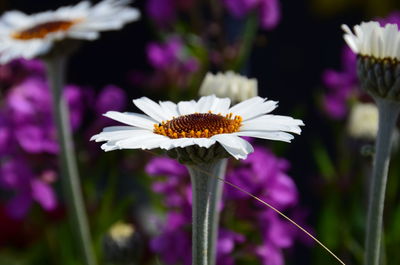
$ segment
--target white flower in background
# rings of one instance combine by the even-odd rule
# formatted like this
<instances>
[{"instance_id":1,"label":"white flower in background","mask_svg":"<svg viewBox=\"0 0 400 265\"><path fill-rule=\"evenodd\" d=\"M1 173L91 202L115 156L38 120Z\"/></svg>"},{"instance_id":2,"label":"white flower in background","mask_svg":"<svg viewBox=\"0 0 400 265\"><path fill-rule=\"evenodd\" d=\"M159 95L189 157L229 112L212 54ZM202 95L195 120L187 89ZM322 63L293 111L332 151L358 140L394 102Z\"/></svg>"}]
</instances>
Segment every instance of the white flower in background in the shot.
<instances>
[{"instance_id":1,"label":"white flower in background","mask_svg":"<svg viewBox=\"0 0 400 265\"><path fill-rule=\"evenodd\" d=\"M115 243L116 244L121 246L122 247L128 243L130 238L134 235L135 231L135 229L133 225L126 223L120 222L116 222L118 223L113 224L110 229L109 228L108 234Z\"/></svg>"},{"instance_id":2,"label":"white flower in background","mask_svg":"<svg viewBox=\"0 0 400 265\"><path fill-rule=\"evenodd\" d=\"M181 148L193 145L208 148L218 142L230 154L237 159L245 159L247 155L253 152L253 147L245 140L239 136L245 136L289 142L294 138L290 133L300 134L301 130L299 126L304 125L302 121L291 117L266 114L277 108L277 103L257 96L230 107L230 98L218 98L214 95L202 97L197 101L183 101L176 104L169 101L156 103L145 97L132 101L136 106L143 111L146 115L134 113L124 113L113 111L106 112L105 116L130 126L121 126L107 127L100 133L90 138L96 142L107 141L101 147L106 151L121 149L150 149L159 148L167 150L179 147Z\"/></svg>"},{"instance_id":3,"label":"white flower in background","mask_svg":"<svg viewBox=\"0 0 400 265\"><path fill-rule=\"evenodd\" d=\"M347 25L342 25L342 28L345 32L344 38L347 43L354 53L364 56L372 56L377 59L383 59L387 58L400 60L400 33L396 24L386 24L384 28L377 22L372 21L370 22L363 22L359 25L354 26L354 34Z\"/></svg>"},{"instance_id":4,"label":"white flower in background","mask_svg":"<svg viewBox=\"0 0 400 265\"><path fill-rule=\"evenodd\" d=\"M92 6L87 0L72 6L61 7L54 11L50 11L29 15L23 13L19 11L10 11L5 13L0 19L0 63L6 63L13 59L20 57L30 59L48 52L56 41L67 39L96 40L99 36L99 32L104 31L121 29L126 23L134 21L140 17L140 13L137 9L129 7L130 0L104 0Z\"/></svg>"},{"instance_id":5,"label":"white flower in background","mask_svg":"<svg viewBox=\"0 0 400 265\"><path fill-rule=\"evenodd\" d=\"M240 102L256 96L258 95L257 90L257 79L250 79L244 76L242 76L231 71L223 73L216 73L218 74L207 73L203 81L199 92L200 96L206 96L214 94L219 97L226 97L230 98L234 102Z\"/></svg>"},{"instance_id":6,"label":"white flower in background","mask_svg":"<svg viewBox=\"0 0 400 265\"><path fill-rule=\"evenodd\" d=\"M348 122L348 131L351 136L355 138L359 138L363 139L374 140L376 137L378 129L378 110L376 105L371 103L356 103L351 109L351 110Z\"/></svg>"}]
</instances>

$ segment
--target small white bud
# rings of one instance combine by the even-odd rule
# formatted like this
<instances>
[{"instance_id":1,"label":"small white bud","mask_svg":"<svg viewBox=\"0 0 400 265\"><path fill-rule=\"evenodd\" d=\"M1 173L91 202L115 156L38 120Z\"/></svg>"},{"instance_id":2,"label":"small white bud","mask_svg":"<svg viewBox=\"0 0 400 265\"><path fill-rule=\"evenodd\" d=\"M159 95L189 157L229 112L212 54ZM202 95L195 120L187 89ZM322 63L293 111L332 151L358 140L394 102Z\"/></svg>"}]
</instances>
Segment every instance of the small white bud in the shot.
<instances>
[{"instance_id":1,"label":"small white bud","mask_svg":"<svg viewBox=\"0 0 400 265\"><path fill-rule=\"evenodd\" d=\"M257 86L257 80L253 78L251 79L241 75L235 73L231 71L226 71L228 72L213 74L208 72L205 77L200 88L199 95L202 96L206 96L214 94L218 97L226 97L230 98L234 102L240 102L258 95Z\"/></svg>"}]
</instances>

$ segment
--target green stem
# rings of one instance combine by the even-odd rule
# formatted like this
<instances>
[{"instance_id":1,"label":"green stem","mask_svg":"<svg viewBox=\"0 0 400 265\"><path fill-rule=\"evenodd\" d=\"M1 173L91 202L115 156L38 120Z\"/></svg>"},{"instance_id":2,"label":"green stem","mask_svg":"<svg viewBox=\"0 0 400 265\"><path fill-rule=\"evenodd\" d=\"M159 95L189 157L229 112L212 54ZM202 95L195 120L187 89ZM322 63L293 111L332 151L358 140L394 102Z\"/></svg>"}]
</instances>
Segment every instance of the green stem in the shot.
<instances>
[{"instance_id":1,"label":"green stem","mask_svg":"<svg viewBox=\"0 0 400 265\"><path fill-rule=\"evenodd\" d=\"M255 38L257 33L259 21L258 16L255 12L248 16L245 24L242 36L242 42L237 59L233 64L232 69L238 72L242 70L250 55L253 47Z\"/></svg>"},{"instance_id":2,"label":"green stem","mask_svg":"<svg viewBox=\"0 0 400 265\"><path fill-rule=\"evenodd\" d=\"M378 133L376 141L376 150L370 189L367 222L366 239L365 258L364 265L378 265L380 262L380 256L382 232L382 225L384 205L385 194L388 170L390 159L391 146L394 129L396 124L400 109L400 105L399 103L384 99L376 98L375 100L377 104L379 112L379 124Z\"/></svg>"},{"instance_id":3,"label":"green stem","mask_svg":"<svg viewBox=\"0 0 400 265\"><path fill-rule=\"evenodd\" d=\"M64 191L65 199L68 207L69 215L74 232L76 232L79 246L81 250L86 265L96 265L94 253L92 248L89 228L80 186L79 178L70 126L69 112L63 97L64 77L66 61L66 57L56 55L45 58L47 70L49 85L52 91L53 101L53 108L54 118L57 128L57 135L60 147L60 153L61 179Z\"/></svg>"},{"instance_id":4,"label":"green stem","mask_svg":"<svg viewBox=\"0 0 400 265\"><path fill-rule=\"evenodd\" d=\"M215 177L224 178L226 169L227 159L222 159L210 164L188 165L192 183L192 211L193 215L192 242L192 265L216 265L216 245L218 233L219 215L219 206L221 201L223 182L220 181Z\"/></svg>"}]
</instances>

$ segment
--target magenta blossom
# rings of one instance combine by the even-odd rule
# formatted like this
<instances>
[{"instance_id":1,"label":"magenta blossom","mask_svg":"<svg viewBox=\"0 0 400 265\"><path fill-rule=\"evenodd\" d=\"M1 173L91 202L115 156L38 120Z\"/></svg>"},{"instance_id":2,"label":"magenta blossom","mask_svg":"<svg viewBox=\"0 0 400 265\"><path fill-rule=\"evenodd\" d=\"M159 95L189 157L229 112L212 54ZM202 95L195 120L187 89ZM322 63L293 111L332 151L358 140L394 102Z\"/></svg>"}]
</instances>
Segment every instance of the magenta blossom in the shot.
<instances>
[{"instance_id":1,"label":"magenta blossom","mask_svg":"<svg viewBox=\"0 0 400 265\"><path fill-rule=\"evenodd\" d=\"M43 66L38 60L16 60L0 68L0 79L7 77L8 83L4 91L4 97L0 109L0 153L2 157L0 164L0 188L6 190L9 198L7 205L7 212L14 218L23 218L28 212L31 206L36 202L46 211L54 209L57 205L57 200L51 184L57 179L57 157L59 149L53 117L53 110L51 93L44 77ZM98 97L91 100L93 104L89 104L90 97L90 91L74 85L68 85L63 89L64 97L69 108L69 113L72 130L76 131L81 128L85 113L89 110L103 113L109 110L121 110L125 103L125 94L123 90L114 86L107 86L100 93ZM97 124L102 128L107 123L106 119L99 118L92 123ZM13 77L11 69L16 70Z\"/></svg>"},{"instance_id":2,"label":"magenta blossom","mask_svg":"<svg viewBox=\"0 0 400 265\"><path fill-rule=\"evenodd\" d=\"M224 3L227 9L233 17L241 18L247 15L254 10L258 10L259 14L260 22L262 28L265 29L270 30L276 27L279 22L281 17L280 12L280 4L278 0L223 0Z\"/></svg>"},{"instance_id":3,"label":"magenta blossom","mask_svg":"<svg viewBox=\"0 0 400 265\"><path fill-rule=\"evenodd\" d=\"M4 108L7 115L9 126L13 128L17 142L22 149L29 153L39 153L43 152L52 153L58 153L58 144L56 140L55 126L52 117L52 110L51 95L45 79L35 78L28 78L14 87L10 88L7 94ZM76 129L80 126L84 109L84 104L82 98L82 90L76 86L67 86L64 91L67 102L70 108L70 112L71 128Z\"/></svg>"},{"instance_id":4,"label":"magenta blossom","mask_svg":"<svg viewBox=\"0 0 400 265\"><path fill-rule=\"evenodd\" d=\"M343 48L342 55L342 71L337 71L330 69L326 70L323 74L323 81L325 85L328 89L328 93L324 97L323 101L325 110L330 117L334 119L341 119L345 117L347 113L348 104L348 100L352 97L357 97L359 93L358 88L357 90L358 82L356 71L356 56L347 45Z\"/></svg>"},{"instance_id":5,"label":"magenta blossom","mask_svg":"<svg viewBox=\"0 0 400 265\"><path fill-rule=\"evenodd\" d=\"M126 105L126 95L124 91L120 88L113 85L109 85L107 86L106 86L102 89L97 97L95 104L95 111L97 115L95 116L99 116L111 110L118 111L122 110Z\"/></svg>"},{"instance_id":6,"label":"magenta blossom","mask_svg":"<svg viewBox=\"0 0 400 265\"><path fill-rule=\"evenodd\" d=\"M6 89L11 86L16 85L27 77L31 77L44 78L45 74L45 69L44 65L41 61L37 60L27 60L22 58L14 60L9 63L4 65L0 65L0 88Z\"/></svg>"},{"instance_id":7,"label":"magenta blossom","mask_svg":"<svg viewBox=\"0 0 400 265\"><path fill-rule=\"evenodd\" d=\"M175 0L148 0L146 4L146 6L147 12L149 16L157 25L162 26L169 25L176 17L176 9Z\"/></svg>"},{"instance_id":8,"label":"magenta blossom","mask_svg":"<svg viewBox=\"0 0 400 265\"><path fill-rule=\"evenodd\" d=\"M195 0L147 0L146 5L146 9L149 16L155 23L158 26L164 28L171 25L171 23L175 21L179 12L188 10L192 7Z\"/></svg>"},{"instance_id":9,"label":"magenta blossom","mask_svg":"<svg viewBox=\"0 0 400 265\"><path fill-rule=\"evenodd\" d=\"M46 174L56 174L48 170L44 170L38 174L42 177L35 177L36 172L33 172L31 167L29 167L29 161L28 161L21 157L13 157L2 164L0 168L0 186L6 189L13 189L16 193L12 199L7 203L7 210L11 217L18 219L25 216L33 202L37 202L46 210L53 210L57 204L56 196L49 182L48 183L49 178L45 178Z\"/></svg>"},{"instance_id":10,"label":"magenta blossom","mask_svg":"<svg viewBox=\"0 0 400 265\"><path fill-rule=\"evenodd\" d=\"M197 60L193 57L188 56L185 52L184 48L184 43L180 38L176 37L171 37L164 43L159 43L151 42L147 47L147 54L149 62L155 69L160 70L166 71L172 68L179 68L186 72L193 72L197 70Z\"/></svg>"},{"instance_id":11,"label":"magenta blossom","mask_svg":"<svg viewBox=\"0 0 400 265\"><path fill-rule=\"evenodd\" d=\"M147 45L146 50L148 62L155 69L150 73L145 73L137 71L133 71L130 78L135 85L141 85L146 87L146 89L151 89L155 90L169 88L187 88L192 76L199 68L199 63L197 58L192 53L190 48L184 42L182 38L175 36L170 36L163 42L152 42Z\"/></svg>"}]
</instances>

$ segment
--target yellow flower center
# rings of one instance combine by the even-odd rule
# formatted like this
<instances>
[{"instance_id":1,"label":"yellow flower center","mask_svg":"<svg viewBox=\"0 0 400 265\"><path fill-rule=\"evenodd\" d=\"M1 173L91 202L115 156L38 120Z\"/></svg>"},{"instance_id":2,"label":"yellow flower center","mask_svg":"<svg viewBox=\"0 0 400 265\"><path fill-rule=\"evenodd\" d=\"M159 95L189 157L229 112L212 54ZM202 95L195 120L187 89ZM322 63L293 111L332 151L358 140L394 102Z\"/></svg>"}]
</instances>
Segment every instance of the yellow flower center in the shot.
<instances>
[{"instance_id":1,"label":"yellow flower center","mask_svg":"<svg viewBox=\"0 0 400 265\"><path fill-rule=\"evenodd\" d=\"M55 21L45 22L23 30L12 33L12 38L22 40L41 39L45 38L48 34L60 31L66 31L74 25L78 20L73 21L63 20L57 20Z\"/></svg>"},{"instance_id":2,"label":"yellow flower center","mask_svg":"<svg viewBox=\"0 0 400 265\"><path fill-rule=\"evenodd\" d=\"M173 139L182 138L209 138L214 135L226 133L238 132L243 118L239 116L235 116L231 113L224 116L220 114L214 114L210 112L208 113L197 113L175 117L172 120L164 121L160 124L154 124L154 133L166 136Z\"/></svg>"}]
</instances>

